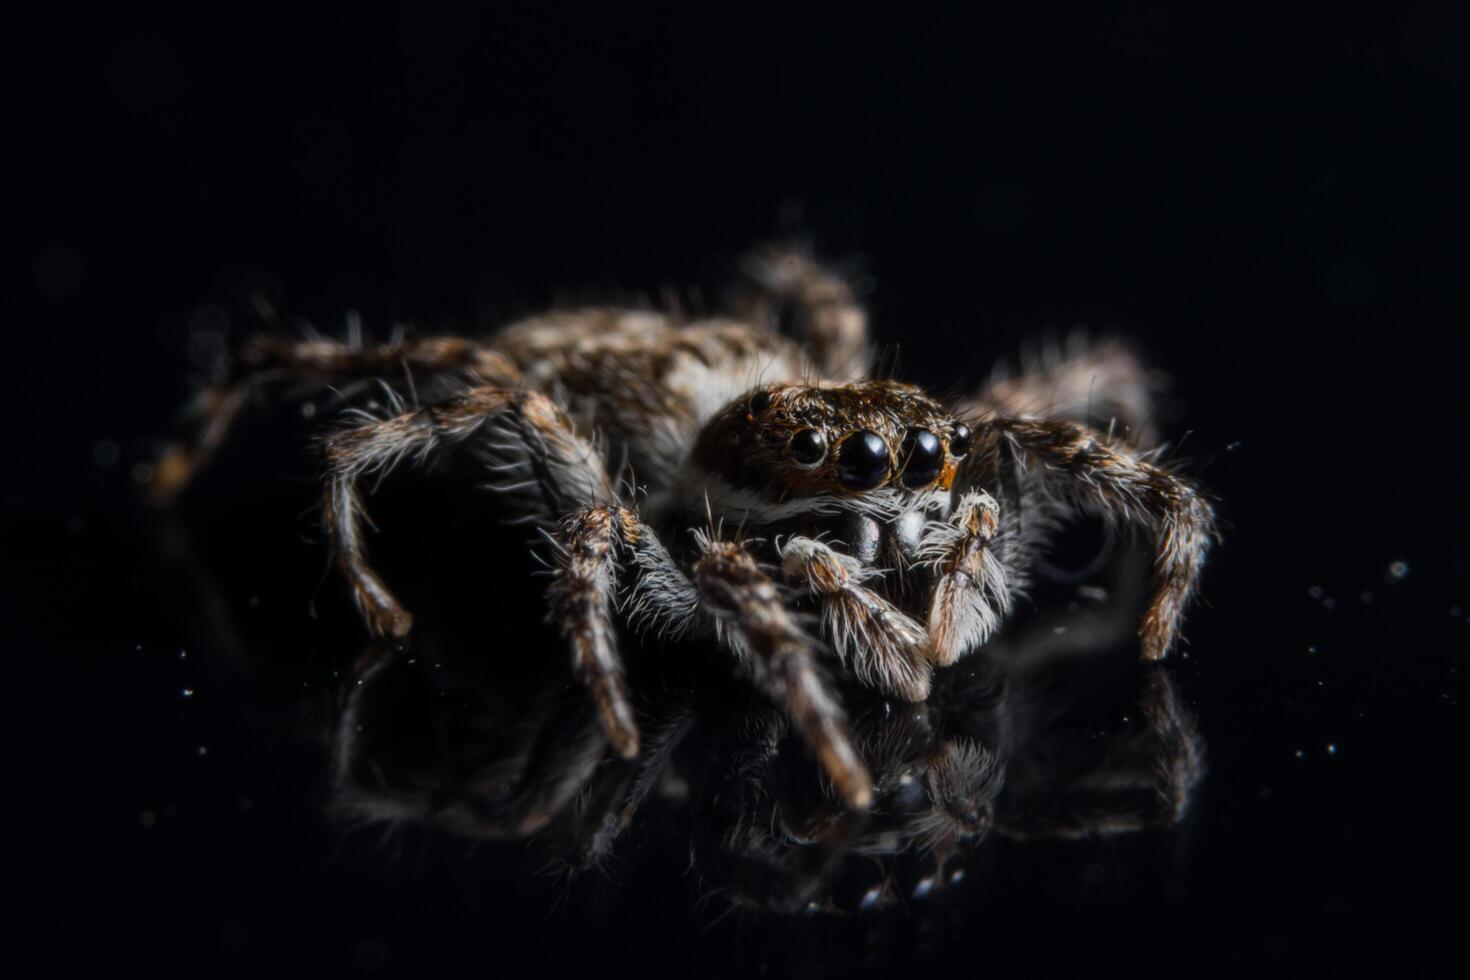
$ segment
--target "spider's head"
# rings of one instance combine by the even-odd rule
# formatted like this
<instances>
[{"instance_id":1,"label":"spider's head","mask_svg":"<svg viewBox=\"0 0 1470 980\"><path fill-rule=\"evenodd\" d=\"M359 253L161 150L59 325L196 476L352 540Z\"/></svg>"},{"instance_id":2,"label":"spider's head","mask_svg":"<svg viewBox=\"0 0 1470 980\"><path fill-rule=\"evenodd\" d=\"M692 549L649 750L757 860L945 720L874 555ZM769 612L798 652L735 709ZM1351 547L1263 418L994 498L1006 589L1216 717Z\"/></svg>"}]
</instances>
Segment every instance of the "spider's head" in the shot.
<instances>
[{"instance_id":1,"label":"spider's head","mask_svg":"<svg viewBox=\"0 0 1470 980\"><path fill-rule=\"evenodd\" d=\"M839 386L787 384L763 387L747 393L716 414L702 429L691 458L712 504L721 512L741 511L775 520L800 514L856 512L892 517L939 499L947 503L959 460L969 451L970 430L916 386L890 381L871 381Z\"/></svg>"}]
</instances>

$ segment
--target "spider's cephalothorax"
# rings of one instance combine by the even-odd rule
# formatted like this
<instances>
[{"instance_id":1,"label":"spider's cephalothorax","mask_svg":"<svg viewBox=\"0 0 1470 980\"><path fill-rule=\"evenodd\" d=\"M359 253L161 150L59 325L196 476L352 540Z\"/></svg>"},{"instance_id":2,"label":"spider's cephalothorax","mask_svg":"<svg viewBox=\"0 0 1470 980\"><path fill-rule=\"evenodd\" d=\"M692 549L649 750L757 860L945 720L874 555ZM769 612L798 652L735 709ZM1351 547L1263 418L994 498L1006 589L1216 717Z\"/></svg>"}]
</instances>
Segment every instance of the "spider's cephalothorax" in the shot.
<instances>
[{"instance_id":1,"label":"spider's cephalothorax","mask_svg":"<svg viewBox=\"0 0 1470 980\"><path fill-rule=\"evenodd\" d=\"M679 484L685 501L708 499L710 508L767 524L780 524L793 518L839 514L863 514L888 520L907 512L946 511L959 460L968 453L971 430L915 386L889 381L871 381L833 386L789 384L758 389L717 413L702 429Z\"/></svg>"},{"instance_id":2,"label":"spider's cephalothorax","mask_svg":"<svg viewBox=\"0 0 1470 980\"><path fill-rule=\"evenodd\" d=\"M864 379L868 362L865 317L846 285L798 253L772 250L751 261L753 287L740 296L739 319L684 320L648 311L601 308L550 313L510 326L484 343L444 336L368 348L318 339L296 342L258 338L246 344L189 410L193 437L168 447L149 490L157 502L172 499L222 440L253 384L276 376L333 384L357 378L417 378L430 403L386 418L363 417L325 438L325 520L356 602L374 634L402 637L413 620L366 560L361 479L446 451L470 453L512 515L540 523L555 547L551 608L571 647L574 671L591 691L610 745L624 757L638 754L639 737L616 646L615 613L622 610L642 630L668 634L707 633L734 652L753 680L792 717L849 804L862 808L872 798L870 777L853 746L844 715L818 664L829 648L859 681L910 701L926 698L932 670L984 645L1041 559L1048 532L1070 512L1088 512L1150 532L1156 551L1154 596L1140 629L1143 657L1156 660L1170 648L1214 532L1212 508L1197 489L1135 446L1147 431L1147 376L1125 349L1109 344L1063 352L1018 377L997 379L974 397L947 407L909 384ZM1118 409L1108 435L1078 422L1099 405ZM792 312L800 337L777 332L778 311ZM805 625L802 609L818 612L819 636Z\"/></svg>"}]
</instances>

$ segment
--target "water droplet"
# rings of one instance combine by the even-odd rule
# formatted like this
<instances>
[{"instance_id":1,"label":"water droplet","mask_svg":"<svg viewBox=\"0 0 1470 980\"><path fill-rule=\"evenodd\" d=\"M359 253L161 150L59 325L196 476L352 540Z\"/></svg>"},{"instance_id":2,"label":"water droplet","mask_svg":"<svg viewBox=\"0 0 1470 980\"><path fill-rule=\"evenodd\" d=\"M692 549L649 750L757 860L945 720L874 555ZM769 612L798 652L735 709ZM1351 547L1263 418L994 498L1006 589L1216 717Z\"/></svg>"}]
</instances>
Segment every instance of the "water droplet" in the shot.
<instances>
[{"instance_id":1,"label":"water droplet","mask_svg":"<svg viewBox=\"0 0 1470 980\"><path fill-rule=\"evenodd\" d=\"M202 757L208 755L208 747L204 745L200 745L197 750L197 754Z\"/></svg>"},{"instance_id":2,"label":"water droplet","mask_svg":"<svg viewBox=\"0 0 1470 980\"><path fill-rule=\"evenodd\" d=\"M1338 749L1336 743L1328 743L1326 747L1326 751L1329 756L1336 756Z\"/></svg>"},{"instance_id":3,"label":"water droplet","mask_svg":"<svg viewBox=\"0 0 1470 980\"><path fill-rule=\"evenodd\" d=\"M185 698L193 698L195 691L191 688L182 688L181 695Z\"/></svg>"},{"instance_id":4,"label":"water droplet","mask_svg":"<svg viewBox=\"0 0 1470 980\"><path fill-rule=\"evenodd\" d=\"M1406 561L1400 560L1396 560L1389 565L1385 576L1385 581L1392 583L1402 582L1408 575L1410 571L1410 566Z\"/></svg>"},{"instance_id":5,"label":"water droplet","mask_svg":"<svg viewBox=\"0 0 1470 980\"><path fill-rule=\"evenodd\" d=\"M1301 749L1297 749L1294 753L1294 758L1301 760L1305 758L1305 752Z\"/></svg>"},{"instance_id":6,"label":"water droplet","mask_svg":"<svg viewBox=\"0 0 1470 980\"><path fill-rule=\"evenodd\" d=\"M110 440L101 440L94 445L91 452L92 458L95 464L102 467L109 467L115 465L120 460L120 450L118 444Z\"/></svg>"},{"instance_id":7,"label":"water droplet","mask_svg":"<svg viewBox=\"0 0 1470 980\"><path fill-rule=\"evenodd\" d=\"M1308 591L1309 597L1315 600L1320 600L1325 593L1323 587L1319 585L1312 585Z\"/></svg>"}]
</instances>

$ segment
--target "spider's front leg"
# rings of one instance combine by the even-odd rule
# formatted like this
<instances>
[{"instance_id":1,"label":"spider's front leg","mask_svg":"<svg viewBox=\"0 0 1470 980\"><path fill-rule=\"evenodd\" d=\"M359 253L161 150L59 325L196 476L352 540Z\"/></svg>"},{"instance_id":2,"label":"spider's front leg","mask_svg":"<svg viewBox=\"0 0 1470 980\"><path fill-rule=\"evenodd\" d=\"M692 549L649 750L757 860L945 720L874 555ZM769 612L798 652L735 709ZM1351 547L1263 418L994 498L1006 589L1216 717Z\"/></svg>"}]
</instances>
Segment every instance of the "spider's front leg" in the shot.
<instances>
[{"instance_id":1,"label":"spider's front leg","mask_svg":"<svg viewBox=\"0 0 1470 980\"><path fill-rule=\"evenodd\" d=\"M739 543L700 538L700 554L694 563L692 580L705 607L715 615L727 639L742 659L758 686L791 716L841 796L854 808L865 809L872 803L871 777L855 749L844 712L818 668L813 641L799 626L781 600L776 584Z\"/></svg>"},{"instance_id":2,"label":"spider's front leg","mask_svg":"<svg viewBox=\"0 0 1470 980\"><path fill-rule=\"evenodd\" d=\"M930 522L925 528L918 553L919 560L934 570L935 582L930 603L928 626L931 655L935 664L946 667L984 643L1009 609L1010 599L1004 567L989 547L998 527L999 506L987 492L972 490L964 494L947 520Z\"/></svg>"},{"instance_id":3,"label":"spider's front leg","mask_svg":"<svg viewBox=\"0 0 1470 980\"><path fill-rule=\"evenodd\" d=\"M1008 560L1024 559L1034 550L1032 540L1049 522L1026 511L1055 507L1097 514L1111 521L1141 527L1155 537L1154 594L1139 631L1143 660L1161 659L1176 640L1185 608L1195 589L1206 554L1217 533L1212 505L1194 484L1086 426L1069 421L998 417L984 426L969 468L972 480L1009 490L1003 524Z\"/></svg>"},{"instance_id":4,"label":"spider's front leg","mask_svg":"<svg viewBox=\"0 0 1470 980\"><path fill-rule=\"evenodd\" d=\"M702 611L713 615L722 637L737 654L758 687L793 719L844 799L856 809L866 808L871 800L871 780L853 745L842 709L817 667L814 642L798 625L783 604L775 584L741 545L700 536L698 554L689 577L676 565L652 530L628 508L601 505L576 514L562 523L557 574L552 590L554 609L572 643L577 674L591 687L614 746L628 756L637 752L637 733L623 685L612 624L613 599L620 591L624 596L623 608L636 628L668 635L686 631Z\"/></svg>"},{"instance_id":5,"label":"spider's front leg","mask_svg":"<svg viewBox=\"0 0 1470 980\"><path fill-rule=\"evenodd\" d=\"M851 666L859 681L910 701L924 701L930 690L929 636L922 626L864 584L864 580L880 573L814 539L797 536L781 545L782 570L787 580L801 585L819 601L825 634L842 660Z\"/></svg>"}]
</instances>

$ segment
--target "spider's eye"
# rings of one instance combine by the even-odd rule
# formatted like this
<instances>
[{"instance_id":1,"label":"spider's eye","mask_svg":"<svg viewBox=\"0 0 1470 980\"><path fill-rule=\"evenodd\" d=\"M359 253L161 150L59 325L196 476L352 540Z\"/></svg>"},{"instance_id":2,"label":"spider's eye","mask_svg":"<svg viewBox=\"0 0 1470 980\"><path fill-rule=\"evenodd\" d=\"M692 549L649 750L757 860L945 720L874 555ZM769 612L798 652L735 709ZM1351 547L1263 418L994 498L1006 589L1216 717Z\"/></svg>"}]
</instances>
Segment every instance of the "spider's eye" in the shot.
<instances>
[{"instance_id":1,"label":"spider's eye","mask_svg":"<svg viewBox=\"0 0 1470 980\"><path fill-rule=\"evenodd\" d=\"M827 442L823 433L815 429L802 429L791 436L790 451L794 461L804 466L815 466L826 456Z\"/></svg>"},{"instance_id":2,"label":"spider's eye","mask_svg":"<svg viewBox=\"0 0 1470 980\"><path fill-rule=\"evenodd\" d=\"M969 427L962 423L957 423L950 438L950 453L956 457L961 457L967 454L971 447L972 433Z\"/></svg>"},{"instance_id":3,"label":"spider's eye","mask_svg":"<svg viewBox=\"0 0 1470 980\"><path fill-rule=\"evenodd\" d=\"M772 395L768 392L763 391L755 394L750 400L749 407L751 413L757 415L762 413L769 408L772 402Z\"/></svg>"},{"instance_id":4,"label":"spider's eye","mask_svg":"<svg viewBox=\"0 0 1470 980\"><path fill-rule=\"evenodd\" d=\"M890 463L888 448L883 439L871 431L864 430L852 434L843 441L838 456L838 475L844 484L855 490L866 490L875 488L885 481Z\"/></svg>"},{"instance_id":5,"label":"spider's eye","mask_svg":"<svg viewBox=\"0 0 1470 980\"><path fill-rule=\"evenodd\" d=\"M908 432L900 451L900 458L904 461L902 478L905 485L915 488L930 484L939 476L943 463L944 452L939 437L926 430L915 429Z\"/></svg>"}]
</instances>

